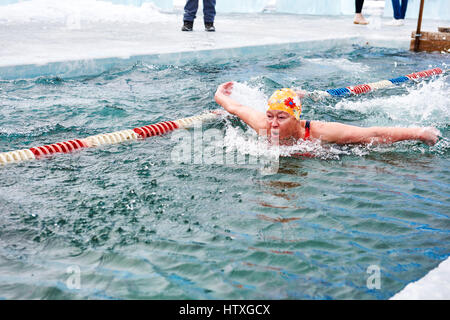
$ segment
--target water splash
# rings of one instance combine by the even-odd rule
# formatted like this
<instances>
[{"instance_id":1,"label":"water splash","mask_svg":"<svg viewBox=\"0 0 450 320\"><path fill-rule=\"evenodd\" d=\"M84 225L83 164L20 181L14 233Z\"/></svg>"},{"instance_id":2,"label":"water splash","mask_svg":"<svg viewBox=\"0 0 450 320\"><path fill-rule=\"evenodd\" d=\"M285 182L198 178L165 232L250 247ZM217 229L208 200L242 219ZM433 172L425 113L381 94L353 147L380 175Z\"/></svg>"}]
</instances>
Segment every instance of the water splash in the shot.
<instances>
[{"instance_id":1,"label":"water splash","mask_svg":"<svg viewBox=\"0 0 450 320\"><path fill-rule=\"evenodd\" d=\"M355 74L365 73L366 72L370 72L370 68L368 65L358 62L353 62L346 58L306 58L302 59L304 63L319 66L323 68L324 66L330 68L330 67L336 69Z\"/></svg>"},{"instance_id":2,"label":"water splash","mask_svg":"<svg viewBox=\"0 0 450 320\"><path fill-rule=\"evenodd\" d=\"M265 113L267 109L267 102L268 98L262 90L262 86L254 87L250 87L247 82L241 83L235 82L233 86L233 90L230 96L233 99L244 105L254 108L257 111L263 112Z\"/></svg>"},{"instance_id":3,"label":"water splash","mask_svg":"<svg viewBox=\"0 0 450 320\"><path fill-rule=\"evenodd\" d=\"M406 93L387 96L385 92L382 97L362 97L357 100L348 100L344 99L340 101L333 106L329 105L328 107L338 110L350 110L370 114L367 125L388 125L386 124L401 126L435 126L439 128L445 127L450 119L450 98L448 94L449 87L448 80L448 76L443 76L430 81L425 81L413 86L404 85L403 88ZM384 115L380 119L380 113Z\"/></svg>"},{"instance_id":4,"label":"water splash","mask_svg":"<svg viewBox=\"0 0 450 320\"><path fill-rule=\"evenodd\" d=\"M373 146L353 145L347 145L341 146L333 144L323 144L318 140L299 140L292 146L271 146L266 139L257 136L253 130L244 131L239 127L234 127L229 121L226 126L223 147L226 147L227 152L232 152L236 151L242 155L247 155L257 157L263 157L269 159L280 157L316 158L323 160L338 160L343 156L350 155L362 157L372 152Z\"/></svg>"}]
</instances>

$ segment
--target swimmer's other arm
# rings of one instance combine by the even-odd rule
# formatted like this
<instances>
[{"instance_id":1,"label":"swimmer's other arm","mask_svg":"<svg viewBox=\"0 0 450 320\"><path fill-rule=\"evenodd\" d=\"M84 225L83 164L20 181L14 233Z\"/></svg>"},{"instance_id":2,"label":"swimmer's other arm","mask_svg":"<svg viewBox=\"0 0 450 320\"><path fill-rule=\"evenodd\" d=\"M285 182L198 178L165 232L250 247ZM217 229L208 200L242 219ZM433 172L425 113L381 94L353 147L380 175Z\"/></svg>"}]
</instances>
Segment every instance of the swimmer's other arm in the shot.
<instances>
[{"instance_id":1,"label":"swimmer's other arm","mask_svg":"<svg viewBox=\"0 0 450 320\"><path fill-rule=\"evenodd\" d=\"M433 145L438 141L438 137L440 133L437 129L432 127L412 128L388 127L370 127L366 128L342 124L341 123L313 121L311 124L311 133L312 137L331 143L344 144L358 143L369 144L387 144L405 140L419 140L429 145Z\"/></svg>"},{"instance_id":2,"label":"swimmer's other arm","mask_svg":"<svg viewBox=\"0 0 450 320\"><path fill-rule=\"evenodd\" d=\"M234 100L230 97L233 87L233 82L228 82L220 85L219 86L215 94L215 101L231 114L235 115L242 120L257 132L264 128L265 124L265 114L261 112L257 111L250 107L241 104Z\"/></svg>"}]
</instances>

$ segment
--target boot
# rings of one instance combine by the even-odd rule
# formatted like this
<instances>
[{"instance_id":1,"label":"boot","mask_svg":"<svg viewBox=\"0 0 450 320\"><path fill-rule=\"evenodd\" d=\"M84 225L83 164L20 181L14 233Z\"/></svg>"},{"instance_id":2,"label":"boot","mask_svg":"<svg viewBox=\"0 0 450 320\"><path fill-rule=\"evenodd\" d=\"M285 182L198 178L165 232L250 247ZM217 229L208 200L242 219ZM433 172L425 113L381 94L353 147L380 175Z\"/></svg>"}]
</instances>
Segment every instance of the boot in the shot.
<instances>
[{"instance_id":1,"label":"boot","mask_svg":"<svg viewBox=\"0 0 450 320\"><path fill-rule=\"evenodd\" d=\"M193 31L193 21L184 21L184 24L181 30L184 31Z\"/></svg>"},{"instance_id":2,"label":"boot","mask_svg":"<svg viewBox=\"0 0 450 320\"><path fill-rule=\"evenodd\" d=\"M211 32L215 32L215 28L213 22L205 22L205 31Z\"/></svg>"}]
</instances>

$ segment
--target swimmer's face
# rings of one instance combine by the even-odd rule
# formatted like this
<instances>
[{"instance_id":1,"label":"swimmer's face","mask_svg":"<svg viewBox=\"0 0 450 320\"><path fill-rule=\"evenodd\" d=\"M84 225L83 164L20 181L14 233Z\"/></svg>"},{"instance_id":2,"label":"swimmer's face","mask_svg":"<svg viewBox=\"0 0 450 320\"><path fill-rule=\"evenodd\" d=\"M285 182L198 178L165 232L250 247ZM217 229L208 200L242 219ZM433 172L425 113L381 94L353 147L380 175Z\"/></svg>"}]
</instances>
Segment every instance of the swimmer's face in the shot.
<instances>
[{"instance_id":1,"label":"swimmer's face","mask_svg":"<svg viewBox=\"0 0 450 320\"><path fill-rule=\"evenodd\" d=\"M298 122L295 117L284 111L276 110L267 110L266 115L266 127L268 131L268 136L272 138L278 138L280 141L295 138L296 135L297 123Z\"/></svg>"}]
</instances>

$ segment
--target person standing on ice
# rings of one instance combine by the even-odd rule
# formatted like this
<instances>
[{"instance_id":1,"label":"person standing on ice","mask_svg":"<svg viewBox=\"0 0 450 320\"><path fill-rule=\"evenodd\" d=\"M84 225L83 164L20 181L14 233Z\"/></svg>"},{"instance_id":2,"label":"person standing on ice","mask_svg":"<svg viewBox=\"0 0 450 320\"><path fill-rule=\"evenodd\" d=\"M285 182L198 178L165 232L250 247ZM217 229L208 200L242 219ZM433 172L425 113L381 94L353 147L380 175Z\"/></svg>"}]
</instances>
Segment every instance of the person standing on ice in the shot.
<instances>
[{"instance_id":1,"label":"person standing on ice","mask_svg":"<svg viewBox=\"0 0 450 320\"><path fill-rule=\"evenodd\" d=\"M404 21L406 13L408 2L408 0L401 0L401 4L399 0L392 0L393 12L394 19L390 22L386 24L388 25L395 26L400 26L404 25Z\"/></svg>"},{"instance_id":2,"label":"person standing on ice","mask_svg":"<svg viewBox=\"0 0 450 320\"><path fill-rule=\"evenodd\" d=\"M183 20L184 24L181 31L193 31L193 26L196 16L198 8L198 4L199 0L187 0L186 4L184 8L184 13ZM203 0L203 13L204 19L205 31L211 32L215 31L214 23L214 19L216 14L215 8L216 0Z\"/></svg>"},{"instance_id":3,"label":"person standing on ice","mask_svg":"<svg viewBox=\"0 0 450 320\"><path fill-rule=\"evenodd\" d=\"M298 139L309 140L319 140L323 142L342 144L387 144L405 140L418 140L433 146L438 141L440 133L436 128L430 127L411 128L391 127L360 127L334 122L328 122L304 120L299 120L302 109L301 100L305 95L307 91L296 91L286 88L276 91L269 99L266 113L261 112L237 102L230 97L233 89L233 81L219 85L215 94L215 101L230 113L237 116L260 135L267 136L269 142L277 142L281 145L294 145Z\"/></svg>"}]
</instances>

